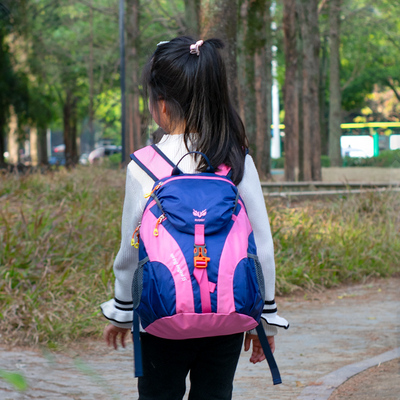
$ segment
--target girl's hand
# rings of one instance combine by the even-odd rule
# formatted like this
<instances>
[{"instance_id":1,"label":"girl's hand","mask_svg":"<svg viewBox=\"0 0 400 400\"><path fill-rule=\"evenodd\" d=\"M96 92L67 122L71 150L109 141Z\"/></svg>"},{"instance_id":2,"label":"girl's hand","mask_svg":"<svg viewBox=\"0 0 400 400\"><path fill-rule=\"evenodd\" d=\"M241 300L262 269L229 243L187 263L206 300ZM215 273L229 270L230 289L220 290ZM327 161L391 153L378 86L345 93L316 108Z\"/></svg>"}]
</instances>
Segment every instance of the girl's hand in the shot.
<instances>
[{"instance_id":1,"label":"girl's hand","mask_svg":"<svg viewBox=\"0 0 400 400\"><path fill-rule=\"evenodd\" d=\"M250 363L251 361L254 365L255 364L264 360L265 360L265 356L259 339L257 335L248 334L246 333L244 346L244 350L247 351L250 349L250 343L253 342L252 349L252 354L250 358ZM274 336L268 336L267 338L270 346L271 348L272 354L275 350L275 347Z\"/></svg>"},{"instance_id":2,"label":"girl's hand","mask_svg":"<svg viewBox=\"0 0 400 400\"><path fill-rule=\"evenodd\" d=\"M126 335L130 329L122 328L117 327L111 324L110 324L105 327L103 334L103 337L107 344L109 346L113 345L113 346L116 351L118 347L117 343L119 335L122 347L125 347L125 339Z\"/></svg>"}]
</instances>

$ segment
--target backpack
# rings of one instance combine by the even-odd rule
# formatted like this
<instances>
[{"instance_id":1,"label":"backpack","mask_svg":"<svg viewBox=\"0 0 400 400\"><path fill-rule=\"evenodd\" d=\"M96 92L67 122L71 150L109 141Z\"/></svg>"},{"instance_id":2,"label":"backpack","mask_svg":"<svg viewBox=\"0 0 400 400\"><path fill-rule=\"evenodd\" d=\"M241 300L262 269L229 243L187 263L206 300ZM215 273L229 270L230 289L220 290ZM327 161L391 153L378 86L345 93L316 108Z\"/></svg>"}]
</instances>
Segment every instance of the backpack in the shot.
<instances>
[{"instance_id":1,"label":"backpack","mask_svg":"<svg viewBox=\"0 0 400 400\"><path fill-rule=\"evenodd\" d=\"M137 151L130 156L155 182L146 204L140 224L134 231L131 244L139 249L139 262L133 278L132 287L134 318L135 375L142 375L139 328L139 320L146 332L159 337L170 339L185 339L234 334L256 328L268 346L264 353L272 355L260 321L265 294L263 273L258 259L254 237L246 209L236 187L230 179L230 168L223 165L215 171L205 154L198 152L190 152L183 156L176 166L154 144ZM191 174L183 174L178 167L181 160L190 153L198 153L209 163L206 172ZM281 382L278 370L275 363L273 374L274 385Z\"/></svg>"}]
</instances>

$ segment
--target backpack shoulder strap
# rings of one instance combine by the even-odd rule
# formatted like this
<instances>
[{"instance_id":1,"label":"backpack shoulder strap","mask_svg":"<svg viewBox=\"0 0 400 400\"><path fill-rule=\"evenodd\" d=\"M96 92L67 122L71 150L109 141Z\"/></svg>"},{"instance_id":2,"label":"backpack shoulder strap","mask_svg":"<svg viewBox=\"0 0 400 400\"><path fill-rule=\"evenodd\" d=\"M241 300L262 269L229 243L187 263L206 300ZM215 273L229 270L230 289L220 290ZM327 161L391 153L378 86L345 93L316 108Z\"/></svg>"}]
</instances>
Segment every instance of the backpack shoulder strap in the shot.
<instances>
[{"instance_id":1,"label":"backpack shoulder strap","mask_svg":"<svg viewBox=\"0 0 400 400\"><path fill-rule=\"evenodd\" d=\"M136 151L130 155L131 159L135 162L155 181L157 181L165 177L170 175L175 165L155 144L152 144Z\"/></svg>"},{"instance_id":2,"label":"backpack shoulder strap","mask_svg":"<svg viewBox=\"0 0 400 400\"><path fill-rule=\"evenodd\" d=\"M221 164L218 168L216 172L215 171L216 175L227 177L230 179L231 177L232 172L230 167L226 166L225 164Z\"/></svg>"}]
</instances>

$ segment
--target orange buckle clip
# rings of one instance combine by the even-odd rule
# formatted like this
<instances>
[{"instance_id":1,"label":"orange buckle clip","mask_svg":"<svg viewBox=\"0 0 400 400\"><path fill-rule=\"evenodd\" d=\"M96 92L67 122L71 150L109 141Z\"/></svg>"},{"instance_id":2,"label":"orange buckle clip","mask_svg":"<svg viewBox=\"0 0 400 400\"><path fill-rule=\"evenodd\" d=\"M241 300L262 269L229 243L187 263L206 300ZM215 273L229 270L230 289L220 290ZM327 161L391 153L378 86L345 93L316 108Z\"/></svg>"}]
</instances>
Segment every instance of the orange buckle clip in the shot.
<instances>
[{"instance_id":1,"label":"orange buckle clip","mask_svg":"<svg viewBox=\"0 0 400 400\"><path fill-rule=\"evenodd\" d=\"M203 251L205 255L207 252L205 246L196 246L195 244L194 252L195 256L194 257L194 266L197 268L207 268L208 263L210 260L210 258L203 255Z\"/></svg>"}]
</instances>

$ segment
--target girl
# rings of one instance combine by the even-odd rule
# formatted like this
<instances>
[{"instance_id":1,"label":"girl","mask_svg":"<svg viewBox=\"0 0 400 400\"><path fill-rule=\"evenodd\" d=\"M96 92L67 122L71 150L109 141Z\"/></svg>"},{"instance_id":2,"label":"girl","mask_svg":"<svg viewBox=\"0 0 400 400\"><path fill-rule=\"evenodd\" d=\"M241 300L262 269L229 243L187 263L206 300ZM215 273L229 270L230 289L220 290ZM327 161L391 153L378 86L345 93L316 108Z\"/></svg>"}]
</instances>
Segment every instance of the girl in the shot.
<instances>
[{"instance_id":1,"label":"girl","mask_svg":"<svg viewBox=\"0 0 400 400\"><path fill-rule=\"evenodd\" d=\"M167 42L161 42L144 69L144 83L145 93L149 98L149 108L154 120L166 134L162 137L157 146L175 165L188 151L197 150L207 155L213 167L223 164L231 167L233 180L247 209L265 279L266 298L262 320L272 351L274 351L274 338L278 326L288 328L288 321L278 316L274 299L275 271L272 237L259 179L253 160L246 152L248 145L243 123L232 106L229 96L224 61L220 51L224 44L218 39L195 42L191 37L179 37ZM233 380L243 341L243 334L183 340L162 339L143 332L141 336L144 374L138 381L139 400L178 400L184 397L186 377L190 370L191 385L189 400L231 399ZM112 323L105 328L104 337L108 345L113 345L116 349L118 338L125 347L125 337L132 324L132 306L131 283L138 261L138 251L130 245L133 230L140 221L146 201L144 195L152 190L153 180L135 163L131 162L127 168L126 190L122 221L122 237L121 246L114 263L115 281L115 298L101 305L104 316ZM205 170L207 166L203 158L191 154L183 159L179 166L184 173L193 173ZM265 359L258 337L253 331L246 334L245 351L249 349L252 341L251 362L256 363Z\"/></svg>"}]
</instances>

